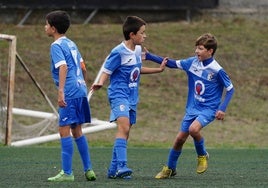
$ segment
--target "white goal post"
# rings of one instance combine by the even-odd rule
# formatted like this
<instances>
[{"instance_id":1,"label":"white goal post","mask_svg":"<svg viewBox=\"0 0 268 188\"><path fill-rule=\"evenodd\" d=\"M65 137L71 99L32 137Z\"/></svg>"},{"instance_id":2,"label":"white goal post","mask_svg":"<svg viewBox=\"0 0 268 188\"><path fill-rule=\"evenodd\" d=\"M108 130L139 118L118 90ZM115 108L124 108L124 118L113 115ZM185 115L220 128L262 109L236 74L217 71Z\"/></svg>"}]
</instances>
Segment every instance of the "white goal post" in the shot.
<instances>
[{"instance_id":1,"label":"white goal post","mask_svg":"<svg viewBox=\"0 0 268 188\"><path fill-rule=\"evenodd\" d=\"M9 43L8 65L8 86L7 102L6 128L5 145L10 145L11 143L11 139L12 123L13 119L12 112L14 97L14 93L15 75L15 71L16 51L16 43L17 39L16 36L12 35L0 34L0 39L7 40Z\"/></svg>"}]
</instances>

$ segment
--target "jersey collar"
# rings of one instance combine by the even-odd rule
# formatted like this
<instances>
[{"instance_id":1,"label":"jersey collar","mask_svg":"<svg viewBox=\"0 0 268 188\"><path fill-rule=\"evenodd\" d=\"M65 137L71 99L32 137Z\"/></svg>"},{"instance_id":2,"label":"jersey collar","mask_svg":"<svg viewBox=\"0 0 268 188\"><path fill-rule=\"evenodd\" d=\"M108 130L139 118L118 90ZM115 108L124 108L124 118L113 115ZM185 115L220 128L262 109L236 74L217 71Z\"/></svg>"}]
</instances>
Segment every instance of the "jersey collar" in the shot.
<instances>
[{"instance_id":1,"label":"jersey collar","mask_svg":"<svg viewBox=\"0 0 268 188\"><path fill-rule=\"evenodd\" d=\"M204 67L205 66L206 66L211 63L214 59L215 58L211 57L207 59L202 62Z\"/></svg>"}]
</instances>

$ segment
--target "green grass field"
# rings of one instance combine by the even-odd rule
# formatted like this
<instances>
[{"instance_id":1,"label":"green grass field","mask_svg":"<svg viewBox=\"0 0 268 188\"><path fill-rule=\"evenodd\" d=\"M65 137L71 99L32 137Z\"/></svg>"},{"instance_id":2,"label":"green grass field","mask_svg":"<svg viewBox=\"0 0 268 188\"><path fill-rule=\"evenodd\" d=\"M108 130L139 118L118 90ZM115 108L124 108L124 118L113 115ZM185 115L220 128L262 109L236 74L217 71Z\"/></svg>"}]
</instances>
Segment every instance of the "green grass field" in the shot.
<instances>
[{"instance_id":1,"label":"green grass field","mask_svg":"<svg viewBox=\"0 0 268 188\"><path fill-rule=\"evenodd\" d=\"M231 187L252 187L268 187L267 171L268 163L268 149L207 149L210 154L209 167L206 173L200 175L195 173L196 163L196 156L193 149L184 149L177 169L178 173L173 179L161 180L154 179L155 174L159 171L165 162L167 157L168 149L152 148L141 148L129 147L128 152L129 167L134 171L132 180L112 179L106 179L106 171L110 161L111 151L110 147L101 148L97 147L91 148L91 156L94 169L97 176L97 180L93 182L87 182L84 176L81 163L78 152L75 150L73 162L73 167L75 178L75 182L54 183L46 181L48 177L56 174L60 168L60 147L23 147L19 148L11 147L0 147L0 170L1 174L0 179L1 188L12 187L16 188L23 187L31 188L52 187L73 187L77 188L82 187L121 188L119 187L138 188L163 187L174 188L215 187L222 187L226 188Z\"/></svg>"}]
</instances>

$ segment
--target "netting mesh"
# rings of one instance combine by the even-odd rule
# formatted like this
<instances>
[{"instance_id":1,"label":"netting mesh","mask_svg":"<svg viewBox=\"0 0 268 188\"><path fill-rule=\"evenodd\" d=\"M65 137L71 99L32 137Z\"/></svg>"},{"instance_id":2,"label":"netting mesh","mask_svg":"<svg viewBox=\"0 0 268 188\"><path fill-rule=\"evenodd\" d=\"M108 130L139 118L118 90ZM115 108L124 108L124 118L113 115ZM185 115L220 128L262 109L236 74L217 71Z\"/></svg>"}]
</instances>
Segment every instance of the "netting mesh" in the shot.
<instances>
[{"instance_id":1,"label":"netting mesh","mask_svg":"<svg viewBox=\"0 0 268 188\"><path fill-rule=\"evenodd\" d=\"M35 137L52 134L57 132L57 131L58 125L57 127L58 122L57 119L53 118L49 119L43 119L31 117L27 117L21 116L21 117L14 115L13 114L12 129L12 133L11 142ZM1 96L3 96L2 93L2 89L0 88L0 118L1 127L0 132L0 139L2 143L4 143L6 130L6 115L7 115L6 111L6 107L4 104ZM27 121L29 124L23 122Z\"/></svg>"},{"instance_id":2,"label":"netting mesh","mask_svg":"<svg viewBox=\"0 0 268 188\"><path fill-rule=\"evenodd\" d=\"M25 139L41 136L46 135L53 134L58 131L57 130L58 126L57 125L57 120L49 119L45 119L41 121L31 125L24 125L20 123L15 120L13 121L12 134L12 141L22 140Z\"/></svg>"}]
</instances>

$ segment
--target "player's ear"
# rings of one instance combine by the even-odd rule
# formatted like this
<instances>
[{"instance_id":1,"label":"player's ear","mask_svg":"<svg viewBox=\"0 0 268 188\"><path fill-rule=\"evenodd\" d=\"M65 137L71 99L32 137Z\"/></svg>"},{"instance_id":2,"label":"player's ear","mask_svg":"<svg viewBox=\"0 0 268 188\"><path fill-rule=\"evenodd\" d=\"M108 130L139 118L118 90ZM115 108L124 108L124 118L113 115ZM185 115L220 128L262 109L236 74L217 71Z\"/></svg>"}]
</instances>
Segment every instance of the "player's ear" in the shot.
<instances>
[{"instance_id":1,"label":"player's ear","mask_svg":"<svg viewBox=\"0 0 268 188\"><path fill-rule=\"evenodd\" d=\"M135 36L134 32L130 32L129 37L131 38Z\"/></svg>"},{"instance_id":2,"label":"player's ear","mask_svg":"<svg viewBox=\"0 0 268 188\"><path fill-rule=\"evenodd\" d=\"M53 32L57 32L57 30L55 26L51 26L51 28Z\"/></svg>"},{"instance_id":3,"label":"player's ear","mask_svg":"<svg viewBox=\"0 0 268 188\"><path fill-rule=\"evenodd\" d=\"M209 51L208 52L212 55L214 51L212 48L207 50Z\"/></svg>"}]
</instances>

